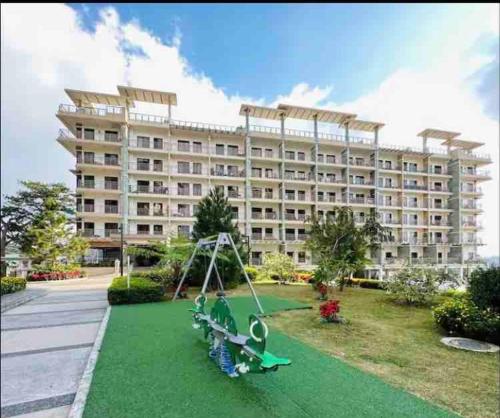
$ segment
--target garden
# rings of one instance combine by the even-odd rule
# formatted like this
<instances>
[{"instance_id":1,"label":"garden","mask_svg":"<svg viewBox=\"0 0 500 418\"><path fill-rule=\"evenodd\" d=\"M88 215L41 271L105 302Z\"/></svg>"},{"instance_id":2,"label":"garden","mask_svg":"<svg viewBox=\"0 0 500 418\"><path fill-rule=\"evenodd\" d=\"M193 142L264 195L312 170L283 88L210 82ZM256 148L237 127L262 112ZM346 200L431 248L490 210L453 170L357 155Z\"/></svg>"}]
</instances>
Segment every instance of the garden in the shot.
<instances>
[{"instance_id":1,"label":"garden","mask_svg":"<svg viewBox=\"0 0 500 418\"><path fill-rule=\"evenodd\" d=\"M180 292L186 300L170 301L183 275L183 266L195 247L192 241L174 240L130 251L156 260L156 267L114 280L108 291L108 298L113 307L85 411L84 417L112 416L129 417L156 416L218 416L225 414L247 417L262 416L417 416L426 417L439 416L496 417L498 410L498 354L471 352L445 346L440 340L447 335L470 337L498 344L500 333L500 268L479 269L471 276L466 290L455 290L456 279L445 271L408 267L384 281L357 278L353 275L367 262L364 255L384 233L374 218L369 230L354 230L348 210L329 223L312 223L309 245L320 255L317 268L311 272L300 270L284 254L267 254L261 267L246 267L246 272L261 300L269 329L268 350L292 360L292 365L273 372L229 378L210 362L203 336L191 328L189 310L197 299L212 252L202 248ZM249 314L259 314L232 253L223 249L217 257L218 273L224 284L226 297L238 327L245 334ZM202 222L195 223L195 240L225 231L233 235L241 258L245 259L244 247L219 196L208 197L201 201ZM215 277L208 288L207 307L215 306L220 297L216 297L217 283ZM200 311L196 301L194 312Z\"/></svg>"}]
</instances>

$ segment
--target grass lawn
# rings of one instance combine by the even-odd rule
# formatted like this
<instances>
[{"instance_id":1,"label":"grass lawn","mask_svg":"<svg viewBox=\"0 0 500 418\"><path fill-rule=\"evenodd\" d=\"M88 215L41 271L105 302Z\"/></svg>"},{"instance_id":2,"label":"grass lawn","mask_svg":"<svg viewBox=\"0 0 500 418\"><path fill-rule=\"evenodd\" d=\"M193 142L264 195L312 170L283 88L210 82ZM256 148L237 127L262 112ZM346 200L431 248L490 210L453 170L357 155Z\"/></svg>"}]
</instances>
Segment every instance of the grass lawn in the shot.
<instances>
[{"instance_id":1,"label":"grass lawn","mask_svg":"<svg viewBox=\"0 0 500 418\"><path fill-rule=\"evenodd\" d=\"M190 314L186 311L192 305L191 301L183 301L113 307L84 413L84 418L121 417L240 417L257 418L332 417L447 417L454 415L406 392L391 386L374 376L286 335L290 331L282 325L286 315L298 322L313 313L307 310L290 311L274 319L268 317L267 322L272 323L268 349L274 354L292 359L292 365L270 374L249 374L233 380L224 375L208 357L208 348L201 331L192 329ZM247 297L231 297L230 303L242 333L247 333L247 315L255 311L253 301ZM303 306L297 303L264 295L261 299L267 312ZM268 293L271 289L259 289L263 293ZM298 292L306 290L296 286ZM291 330L298 331L294 323ZM283 333L275 329L282 326ZM298 293L297 298L304 298Z\"/></svg>"},{"instance_id":2,"label":"grass lawn","mask_svg":"<svg viewBox=\"0 0 500 418\"><path fill-rule=\"evenodd\" d=\"M387 382L468 417L497 417L499 412L499 356L495 354L473 353L446 347L440 343L441 332L434 324L430 309L399 306L391 302L383 291L367 289L347 288L342 292L337 292L330 297L341 301L341 315L349 320L350 324L341 326L320 323L318 307L320 302L315 300L310 287L294 286L261 285L256 288L259 295L272 295L297 300L314 306L314 310L282 312L266 320L270 326L298 339L303 342L380 377ZM234 294L243 295L249 293L242 285Z\"/></svg>"}]
</instances>

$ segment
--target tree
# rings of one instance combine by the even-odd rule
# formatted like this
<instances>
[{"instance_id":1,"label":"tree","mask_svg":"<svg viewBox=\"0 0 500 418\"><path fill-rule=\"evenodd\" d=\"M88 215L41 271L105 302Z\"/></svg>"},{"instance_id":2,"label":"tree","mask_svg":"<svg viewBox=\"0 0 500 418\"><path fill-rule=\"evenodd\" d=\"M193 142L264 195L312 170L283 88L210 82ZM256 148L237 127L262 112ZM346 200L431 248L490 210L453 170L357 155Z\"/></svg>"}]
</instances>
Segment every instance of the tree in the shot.
<instances>
[{"instance_id":1,"label":"tree","mask_svg":"<svg viewBox=\"0 0 500 418\"><path fill-rule=\"evenodd\" d=\"M85 252L88 248L88 244L85 240L71 232L65 215L55 210L47 210L37 219L33 226L28 229L27 234L31 243L31 247L26 252L33 260L35 264L39 264L51 270L57 269L61 258L64 257L68 263L75 263L79 257L83 256Z\"/></svg>"},{"instance_id":2,"label":"tree","mask_svg":"<svg viewBox=\"0 0 500 418\"><path fill-rule=\"evenodd\" d=\"M231 234L238 252L243 263L247 263L248 255L243 245L237 223L233 223L233 218L231 206L221 190L214 188L199 203L195 222L193 228L193 235L192 237L195 242L203 238L212 237L216 237L219 233L224 232ZM233 251L227 248L222 248L219 252L217 262L217 266L222 279L230 287L236 285L240 280L242 273L238 262L236 256ZM203 280L208 261L210 254L203 254L196 258L193 267L194 273L192 277L198 280Z\"/></svg>"},{"instance_id":3,"label":"tree","mask_svg":"<svg viewBox=\"0 0 500 418\"><path fill-rule=\"evenodd\" d=\"M342 292L346 278L372 262L366 255L367 251L376 249L385 238L388 230L381 226L374 214L370 215L363 227L357 227L354 220L352 209L348 207L341 207L334 211L334 217L327 217L324 221L313 215L310 221L310 235L306 245L316 256L319 260L318 264L322 271L321 277L328 282L336 280Z\"/></svg>"},{"instance_id":4,"label":"tree","mask_svg":"<svg viewBox=\"0 0 500 418\"><path fill-rule=\"evenodd\" d=\"M277 277L280 283L284 283L292 278L294 274L296 267L291 257L281 253L272 253L264 255L263 265L261 271L270 278Z\"/></svg>"},{"instance_id":5,"label":"tree","mask_svg":"<svg viewBox=\"0 0 500 418\"><path fill-rule=\"evenodd\" d=\"M66 215L68 220L71 220L74 213L74 197L63 183L48 184L30 181L22 181L21 184L24 189L19 191L15 195L5 196L5 201L0 210L1 226L1 256L4 257L6 248L9 244L18 248L22 252L27 253L32 245L33 235L28 234L28 229L38 222L41 218L44 212L49 209ZM2 262L2 269L5 267Z\"/></svg>"},{"instance_id":6,"label":"tree","mask_svg":"<svg viewBox=\"0 0 500 418\"><path fill-rule=\"evenodd\" d=\"M156 258L160 260L157 264L158 268L168 269L171 277L174 282L180 280L183 272L182 269L194 249L194 246L191 242L184 238L173 238L169 243L156 241L151 243L151 245L146 247L128 247L127 252L131 255L142 256L146 258Z\"/></svg>"}]
</instances>

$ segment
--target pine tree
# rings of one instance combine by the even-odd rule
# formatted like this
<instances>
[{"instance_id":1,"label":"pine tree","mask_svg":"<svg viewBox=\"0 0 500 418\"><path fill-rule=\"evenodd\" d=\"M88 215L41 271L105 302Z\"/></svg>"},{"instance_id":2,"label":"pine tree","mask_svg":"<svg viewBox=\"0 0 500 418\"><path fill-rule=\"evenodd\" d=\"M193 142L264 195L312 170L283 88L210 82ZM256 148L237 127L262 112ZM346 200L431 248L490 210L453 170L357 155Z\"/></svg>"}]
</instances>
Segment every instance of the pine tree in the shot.
<instances>
[{"instance_id":1,"label":"pine tree","mask_svg":"<svg viewBox=\"0 0 500 418\"><path fill-rule=\"evenodd\" d=\"M248 255L242 242L241 235L238 229L237 223L233 223L232 210L228 200L220 189L212 189L207 196L202 199L199 204L195 222L193 228L193 239L195 242L202 238L215 237L222 232L230 233L232 237L243 263L247 263ZM237 258L233 251L226 248L222 248L217 259L217 266L225 287L233 287L238 284L241 278L242 274ZM193 268L192 283L200 284L204 278L209 259L208 258L209 254L203 254L196 259ZM212 283L216 283L215 278L212 278Z\"/></svg>"}]
</instances>

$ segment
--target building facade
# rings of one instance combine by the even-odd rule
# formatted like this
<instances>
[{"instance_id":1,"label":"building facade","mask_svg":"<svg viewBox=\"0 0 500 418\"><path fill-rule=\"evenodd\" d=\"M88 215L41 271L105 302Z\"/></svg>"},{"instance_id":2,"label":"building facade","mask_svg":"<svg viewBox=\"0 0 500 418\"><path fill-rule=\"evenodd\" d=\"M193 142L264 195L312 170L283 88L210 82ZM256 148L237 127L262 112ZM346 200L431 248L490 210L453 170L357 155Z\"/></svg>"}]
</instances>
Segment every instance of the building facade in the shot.
<instances>
[{"instance_id":1,"label":"building facade","mask_svg":"<svg viewBox=\"0 0 500 418\"><path fill-rule=\"evenodd\" d=\"M491 163L489 156L473 152L481 143L459 139L459 133L427 128L418 135L421 139L421 147L392 146L379 143L379 133L384 124L360 120L353 114L286 105L270 108L242 104L240 111L243 125L236 127L174 120L171 116L172 106L177 106L177 96L172 93L119 86L117 95L73 90L65 90L73 104L61 104L56 115L64 125L57 140L76 157L76 166L72 171L76 177L78 231L88 238L96 259L113 259L118 256L121 227L127 245L143 245L153 240L190 235L198 202L212 188L220 188L228 198L240 231L250 239L252 264L260 264L264 253L279 251L290 255L298 265L311 266L311 256L304 248L307 231L306 219L313 213L328 217L338 206L350 206L360 226L372 210L378 212L382 223L390 229L390 237L376 253L370 255L373 261L370 271L380 276L397 269L407 262L448 268L464 274L478 264L480 200L482 194L479 184L491 178L481 167ZM165 115L159 116L133 112L137 101L165 105ZM311 131L286 128L286 122L292 119L309 121L314 127ZM319 125L333 125L337 134L320 132ZM252 125L254 119L274 121L268 126ZM439 147L429 147L429 141L440 141Z\"/></svg>"}]
</instances>

